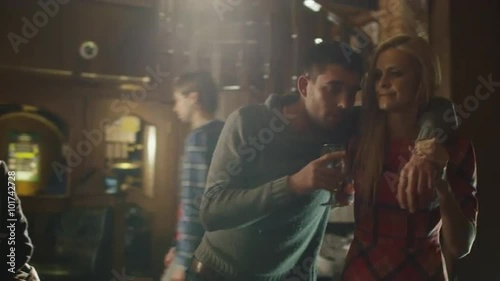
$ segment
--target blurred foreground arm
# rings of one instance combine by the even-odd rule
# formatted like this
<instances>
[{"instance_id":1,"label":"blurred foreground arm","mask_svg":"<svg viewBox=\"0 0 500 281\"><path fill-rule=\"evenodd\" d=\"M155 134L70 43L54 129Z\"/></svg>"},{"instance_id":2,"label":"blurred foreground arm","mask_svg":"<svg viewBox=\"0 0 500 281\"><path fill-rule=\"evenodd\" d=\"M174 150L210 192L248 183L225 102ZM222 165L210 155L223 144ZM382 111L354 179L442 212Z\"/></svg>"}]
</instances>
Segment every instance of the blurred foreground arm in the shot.
<instances>
[{"instance_id":1,"label":"blurred foreground arm","mask_svg":"<svg viewBox=\"0 0 500 281\"><path fill-rule=\"evenodd\" d=\"M30 238L28 234L28 226L26 218L22 212L21 203L15 191L15 174L12 172L8 172L8 168L4 162L0 160L0 211L1 217L0 226L0 253L5 260L2 264L2 269L7 268L6 274L12 274L9 276L14 276L20 269L28 263L33 253L33 246ZM8 257L13 253L15 257ZM14 207L12 210L12 203L14 203ZM10 262L14 259L14 263Z\"/></svg>"}]
</instances>

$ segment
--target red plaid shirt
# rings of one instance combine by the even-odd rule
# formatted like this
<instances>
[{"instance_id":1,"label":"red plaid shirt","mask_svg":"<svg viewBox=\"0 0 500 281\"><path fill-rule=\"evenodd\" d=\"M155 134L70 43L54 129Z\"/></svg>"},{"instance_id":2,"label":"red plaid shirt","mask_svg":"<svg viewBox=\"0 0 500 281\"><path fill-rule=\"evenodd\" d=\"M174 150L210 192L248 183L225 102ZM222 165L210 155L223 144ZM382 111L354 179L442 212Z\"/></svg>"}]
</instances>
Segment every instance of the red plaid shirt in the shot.
<instances>
[{"instance_id":1,"label":"red plaid shirt","mask_svg":"<svg viewBox=\"0 0 500 281\"><path fill-rule=\"evenodd\" d=\"M440 281L445 280L439 236L441 221L439 206L425 210L418 210L413 214L399 207L395 194L400 169L410 157L408 146L413 144L408 142L394 141L390 145L386 159L384 173L378 188L374 206L367 206L362 203L358 191L355 201L355 215L356 227L353 241L347 256L343 277L344 281L373 281L377 280L392 281ZM476 164L474 150L472 144L466 140L460 139L457 144L449 148L450 159L452 163L458 163L458 169L448 172L448 180L455 196L460 203L464 214L475 223L477 215L476 184Z\"/></svg>"}]
</instances>

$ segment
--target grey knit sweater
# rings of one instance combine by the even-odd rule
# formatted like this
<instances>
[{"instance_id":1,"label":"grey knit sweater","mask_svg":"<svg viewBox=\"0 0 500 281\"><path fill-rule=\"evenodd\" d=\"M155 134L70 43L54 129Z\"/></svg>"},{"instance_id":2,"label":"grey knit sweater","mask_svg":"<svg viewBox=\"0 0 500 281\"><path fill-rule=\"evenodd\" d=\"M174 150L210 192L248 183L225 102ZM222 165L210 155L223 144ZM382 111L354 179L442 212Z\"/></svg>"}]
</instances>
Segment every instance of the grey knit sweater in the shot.
<instances>
[{"instance_id":1,"label":"grey knit sweater","mask_svg":"<svg viewBox=\"0 0 500 281\"><path fill-rule=\"evenodd\" d=\"M318 138L294 132L288 125L293 116L285 116L280 112L281 102L279 96L271 96L265 104L246 106L230 115L222 132L214 154L209 172L206 191L201 208L201 219L207 231L195 255L198 260L215 269L230 280L263 280L267 281L280 280L315 280L315 262L326 225L329 208L320 205L328 200L329 194L325 191L318 191L308 195L300 196L294 195L287 185L288 176L298 171L319 156L321 144L332 140ZM300 279L291 279L295 276Z\"/></svg>"}]
</instances>

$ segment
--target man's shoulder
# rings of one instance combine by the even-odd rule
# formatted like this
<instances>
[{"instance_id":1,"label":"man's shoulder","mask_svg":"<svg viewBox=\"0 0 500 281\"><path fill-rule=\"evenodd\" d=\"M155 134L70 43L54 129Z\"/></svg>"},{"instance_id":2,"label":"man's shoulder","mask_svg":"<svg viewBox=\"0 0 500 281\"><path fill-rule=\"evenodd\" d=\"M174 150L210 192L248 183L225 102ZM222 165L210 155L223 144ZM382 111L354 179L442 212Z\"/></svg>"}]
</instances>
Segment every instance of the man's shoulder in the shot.
<instances>
[{"instance_id":1,"label":"man's shoulder","mask_svg":"<svg viewBox=\"0 0 500 281\"><path fill-rule=\"evenodd\" d=\"M200 135L207 134L219 131L223 128L225 122L217 119L215 119L208 122L208 123L200 127L195 129L190 132L190 135Z\"/></svg>"},{"instance_id":2,"label":"man's shoulder","mask_svg":"<svg viewBox=\"0 0 500 281\"><path fill-rule=\"evenodd\" d=\"M252 104L243 106L238 109L229 115L228 122L240 124L242 126L249 126L254 125L258 126L265 122L269 121L275 118L285 119L289 119L283 114L281 109L284 103L288 103L293 101L296 97L288 96L280 96L275 94L271 94L264 103L258 104Z\"/></svg>"},{"instance_id":3,"label":"man's shoulder","mask_svg":"<svg viewBox=\"0 0 500 281\"><path fill-rule=\"evenodd\" d=\"M209 123L201 127L191 131L188 135L186 139L186 145L190 145L201 146L206 145L212 139L218 139L221 132L223 128L225 123L220 120L214 120Z\"/></svg>"},{"instance_id":4,"label":"man's shoulder","mask_svg":"<svg viewBox=\"0 0 500 281\"><path fill-rule=\"evenodd\" d=\"M271 110L263 104L248 104L250 105L245 105L241 107L229 114L226 121L226 126L231 126L234 128L245 128L252 127L256 124L260 123L267 118Z\"/></svg>"}]
</instances>

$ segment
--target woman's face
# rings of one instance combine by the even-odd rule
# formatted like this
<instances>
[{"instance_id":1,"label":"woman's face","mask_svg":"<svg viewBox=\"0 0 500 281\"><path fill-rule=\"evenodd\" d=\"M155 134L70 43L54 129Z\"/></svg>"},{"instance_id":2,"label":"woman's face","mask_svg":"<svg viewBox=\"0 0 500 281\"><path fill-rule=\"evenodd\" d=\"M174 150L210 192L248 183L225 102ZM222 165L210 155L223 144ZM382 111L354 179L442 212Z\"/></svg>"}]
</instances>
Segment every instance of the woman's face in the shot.
<instances>
[{"instance_id":1,"label":"woman's face","mask_svg":"<svg viewBox=\"0 0 500 281\"><path fill-rule=\"evenodd\" d=\"M394 48L391 48L380 53L376 62L375 75L375 88L377 96L378 105L381 110L399 112L404 111L417 106L417 94L420 81L420 77L419 73L420 65L412 56L405 52Z\"/></svg>"}]
</instances>

